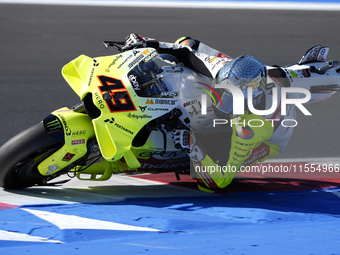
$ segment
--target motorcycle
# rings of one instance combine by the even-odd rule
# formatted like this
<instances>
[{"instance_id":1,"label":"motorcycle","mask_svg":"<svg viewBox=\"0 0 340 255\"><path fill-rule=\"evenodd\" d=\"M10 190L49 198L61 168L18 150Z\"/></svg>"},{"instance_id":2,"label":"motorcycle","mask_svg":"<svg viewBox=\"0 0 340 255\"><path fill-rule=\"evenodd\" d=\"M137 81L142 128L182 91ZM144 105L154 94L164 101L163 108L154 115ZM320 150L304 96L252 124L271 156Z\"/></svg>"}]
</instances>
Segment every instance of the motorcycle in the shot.
<instances>
[{"instance_id":1,"label":"motorcycle","mask_svg":"<svg viewBox=\"0 0 340 255\"><path fill-rule=\"evenodd\" d=\"M70 108L64 107L54 111L37 124L18 134L3 145L0 149L0 186L7 189L21 189L36 185L53 185L53 179L66 174L81 180L102 181L110 179L114 173L174 172L178 179L180 174L190 174L190 160L187 153L175 145L169 134L173 129L189 129L193 125L198 127L202 124L199 115L191 111L201 111L201 98L211 83L210 79L180 64L173 56L166 54L158 54L154 48L138 48L125 51L119 46L122 42L104 41L106 47L113 47L119 50L118 54L93 58L81 55L64 66L62 70L63 77L80 99L80 103ZM269 74L281 82L283 86L304 87L312 93L311 102L331 97L340 87L340 69L338 61L326 61L329 48L318 47L315 54L315 48L310 49L299 63L285 67L268 67Z\"/></svg>"}]
</instances>

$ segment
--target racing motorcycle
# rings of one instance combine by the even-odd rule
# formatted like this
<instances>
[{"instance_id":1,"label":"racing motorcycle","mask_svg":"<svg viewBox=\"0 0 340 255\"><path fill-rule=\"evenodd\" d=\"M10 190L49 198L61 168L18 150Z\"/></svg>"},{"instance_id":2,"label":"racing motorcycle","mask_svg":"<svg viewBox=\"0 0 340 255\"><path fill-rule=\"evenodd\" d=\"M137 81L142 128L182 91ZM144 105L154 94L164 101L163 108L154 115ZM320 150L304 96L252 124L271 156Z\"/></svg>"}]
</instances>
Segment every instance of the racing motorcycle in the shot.
<instances>
[{"instance_id":1,"label":"racing motorcycle","mask_svg":"<svg viewBox=\"0 0 340 255\"><path fill-rule=\"evenodd\" d=\"M154 48L136 48L124 52L120 46L123 42L104 41L106 47L113 47L119 50L118 54L93 58L81 55L64 66L62 70L63 77L80 99L80 103L70 108L64 107L54 111L37 124L13 137L0 148L0 186L7 189L19 189L37 185L53 185L52 180L64 174L84 180L101 181L108 180L114 173L174 172L178 178L180 174L190 174L190 160L187 153L175 145L169 133L174 129L189 129L191 125L200 125L200 115L202 94L206 93L210 79L182 65L173 56L166 54L158 54ZM340 72L339 61L326 61L329 47L314 46L306 53L299 63L284 67L268 67L269 75L280 81L283 86L303 87L309 90L312 96L310 102L328 98L340 88Z\"/></svg>"}]
</instances>

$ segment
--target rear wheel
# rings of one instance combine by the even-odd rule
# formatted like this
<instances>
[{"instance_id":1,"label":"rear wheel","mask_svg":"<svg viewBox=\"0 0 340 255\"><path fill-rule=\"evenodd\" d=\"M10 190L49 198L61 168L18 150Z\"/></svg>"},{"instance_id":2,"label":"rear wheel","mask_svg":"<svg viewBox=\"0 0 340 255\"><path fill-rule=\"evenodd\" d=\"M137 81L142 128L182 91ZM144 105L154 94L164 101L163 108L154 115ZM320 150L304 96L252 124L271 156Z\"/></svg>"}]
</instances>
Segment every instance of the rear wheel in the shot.
<instances>
[{"instance_id":1,"label":"rear wheel","mask_svg":"<svg viewBox=\"0 0 340 255\"><path fill-rule=\"evenodd\" d=\"M42 123L40 123L20 133L11 139L0 148L0 186L7 189L20 189L36 185L40 185L45 183L52 178L49 176L44 176L40 174L37 168L40 163L45 159L63 146L61 142L53 138L47 134Z\"/></svg>"}]
</instances>

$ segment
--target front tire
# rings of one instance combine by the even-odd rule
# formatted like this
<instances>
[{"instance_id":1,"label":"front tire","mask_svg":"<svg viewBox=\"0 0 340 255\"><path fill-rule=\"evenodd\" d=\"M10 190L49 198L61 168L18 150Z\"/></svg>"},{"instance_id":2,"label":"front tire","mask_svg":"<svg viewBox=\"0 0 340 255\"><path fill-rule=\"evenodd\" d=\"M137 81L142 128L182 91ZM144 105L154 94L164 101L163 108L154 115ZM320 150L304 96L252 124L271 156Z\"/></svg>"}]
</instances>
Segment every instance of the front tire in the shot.
<instances>
[{"instance_id":1,"label":"front tire","mask_svg":"<svg viewBox=\"0 0 340 255\"><path fill-rule=\"evenodd\" d=\"M40 123L25 130L14 137L4 144L0 149L0 186L6 189L21 189L36 185L41 185L48 181L51 177L41 175L36 167L45 159L63 146L61 142L53 138L47 134L42 123Z\"/></svg>"}]
</instances>

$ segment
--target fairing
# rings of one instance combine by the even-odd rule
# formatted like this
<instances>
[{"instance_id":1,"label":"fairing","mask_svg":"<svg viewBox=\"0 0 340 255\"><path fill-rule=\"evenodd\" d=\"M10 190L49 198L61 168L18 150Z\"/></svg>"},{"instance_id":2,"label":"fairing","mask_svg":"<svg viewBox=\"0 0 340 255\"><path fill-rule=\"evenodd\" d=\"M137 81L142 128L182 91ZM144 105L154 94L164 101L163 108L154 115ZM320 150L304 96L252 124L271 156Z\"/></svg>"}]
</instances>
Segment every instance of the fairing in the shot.
<instances>
[{"instance_id":1,"label":"fairing","mask_svg":"<svg viewBox=\"0 0 340 255\"><path fill-rule=\"evenodd\" d=\"M139 49L111 56L100 57L92 59L83 55L74 60L63 68L63 76L80 98L84 99L87 94L91 93L94 106L100 110L100 116L95 116L92 121L96 137L104 159L110 161L114 161L123 157L130 169L135 169L141 166L135 155L131 151L133 139L144 125L172 110L179 104L178 92L170 97L162 98L162 95L156 95L159 98L155 99L155 95L147 97L138 96L136 92L136 84L132 84L131 80L128 76L129 72L141 62L149 62L158 55L154 49ZM157 106L161 106L163 110L154 110L149 107L150 105Z\"/></svg>"}]
</instances>

